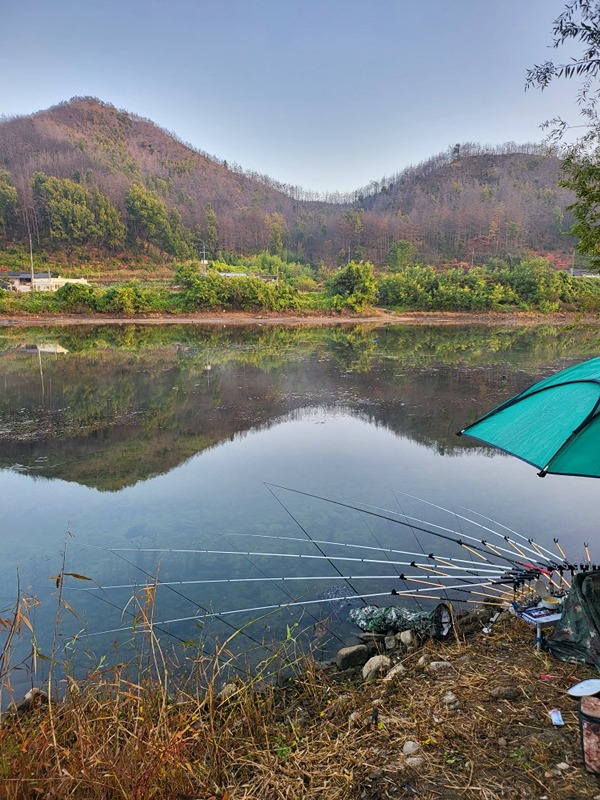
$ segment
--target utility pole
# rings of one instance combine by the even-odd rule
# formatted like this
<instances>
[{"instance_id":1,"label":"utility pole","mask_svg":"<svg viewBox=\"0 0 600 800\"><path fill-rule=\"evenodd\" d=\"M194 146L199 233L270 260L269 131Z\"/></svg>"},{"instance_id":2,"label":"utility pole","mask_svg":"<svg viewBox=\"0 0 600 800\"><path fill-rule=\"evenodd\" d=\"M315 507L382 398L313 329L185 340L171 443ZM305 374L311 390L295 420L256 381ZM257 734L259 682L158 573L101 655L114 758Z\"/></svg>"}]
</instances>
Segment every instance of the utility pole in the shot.
<instances>
[{"instance_id":1,"label":"utility pole","mask_svg":"<svg viewBox=\"0 0 600 800\"><path fill-rule=\"evenodd\" d=\"M202 244L202 255L201 262L203 266L203 273L205 276L207 272L207 268L206 247L204 241Z\"/></svg>"},{"instance_id":2,"label":"utility pole","mask_svg":"<svg viewBox=\"0 0 600 800\"><path fill-rule=\"evenodd\" d=\"M34 268L32 248L32 240L31 233L32 232L28 231L30 251L30 262L31 284L31 291L34 291Z\"/></svg>"},{"instance_id":3,"label":"utility pole","mask_svg":"<svg viewBox=\"0 0 600 800\"><path fill-rule=\"evenodd\" d=\"M31 291L35 290L34 289L34 267L33 258L32 241L31 228L29 216L28 208L24 203L23 208L23 215L27 230L29 242L30 265L31 287Z\"/></svg>"}]
</instances>

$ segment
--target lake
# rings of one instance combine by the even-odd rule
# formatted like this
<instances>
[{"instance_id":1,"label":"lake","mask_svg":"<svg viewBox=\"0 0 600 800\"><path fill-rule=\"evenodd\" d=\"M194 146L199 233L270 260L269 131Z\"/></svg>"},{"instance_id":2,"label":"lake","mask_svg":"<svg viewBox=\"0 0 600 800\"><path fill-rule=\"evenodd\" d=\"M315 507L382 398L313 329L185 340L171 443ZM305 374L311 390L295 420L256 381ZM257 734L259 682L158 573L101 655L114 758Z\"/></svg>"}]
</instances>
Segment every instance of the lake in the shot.
<instances>
[{"instance_id":1,"label":"lake","mask_svg":"<svg viewBox=\"0 0 600 800\"><path fill-rule=\"evenodd\" d=\"M325 654L352 633L346 611L360 600L329 602L337 596L374 595L372 603L387 605L391 588L405 588L402 577L419 554L479 559L448 541L448 535L490 539L500 546L508 528L555 552L555 537L574 562L585 559L585 542L600 562L596 530L599 485L591 479L538 477L534 468L455 433L495 405L548 374L600 353L598 329L592 326L395 326L341 325L327 328L158 326L0 328L0 485L3 555L0 565L0 608L9 609L19 589L40 601L32 611L41 671L54 643L83 670L130 654L132 626L141 624L149 595L161 643L202 643L206 649L242 629L229 646L257 661L261 643L305 629ZM28 633L16 647L14 659L25 658L32 647ZM60 589L63 608L56 623L57 574L68 573ZM432 604L435 590L405 602ZM274 614L274 606L293 604L281 614ZM32 680L25 670L16 684Z\"/></svg>"}]
</instances>

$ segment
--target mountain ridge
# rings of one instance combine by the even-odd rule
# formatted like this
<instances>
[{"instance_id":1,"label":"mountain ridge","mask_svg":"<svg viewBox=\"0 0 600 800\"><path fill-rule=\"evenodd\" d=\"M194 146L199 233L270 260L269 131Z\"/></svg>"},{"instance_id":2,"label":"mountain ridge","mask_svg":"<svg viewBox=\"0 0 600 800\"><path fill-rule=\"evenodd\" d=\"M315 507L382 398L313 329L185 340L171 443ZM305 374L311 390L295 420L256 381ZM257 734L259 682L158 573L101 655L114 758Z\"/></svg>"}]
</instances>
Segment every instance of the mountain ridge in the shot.
<instances>
[{"instance_id":1,"label":"mountain ridge","mask_svg":"<svg viewBox=\"0 0 600 800\"><path fill-rule=\"evenodd\" d=\"M274 226L280 230L282 246L315 263L334 265L347 258L364 258L383 266L392 243L403 239L414 243L419 259L438 263L450 260L469 261L519 255L524 249L565 252L570 246L564 238L572 221L567 209L573 195L558 186L561 162L556 153L545 145L505 145L489 149L473 143L457 145L419 165L408 168L347 195L322 195L284 184L201 152L151 121L91 97L77 97L34 114L0 121L0 168L18 195L12 219L0 220L0 244L26 240L23 218L27 208L43 224L44 212L31 190L32 177L37 173L94 187L107 197L126 223L128 190L134 182L153 193L190 235L196 230L196 240L207 239L207 214L213 214L217 232L210 256L220 252L247 254L270 248ZM38 222L37 240L52 245L50 233Z\"/></svg>"}]
</instances>

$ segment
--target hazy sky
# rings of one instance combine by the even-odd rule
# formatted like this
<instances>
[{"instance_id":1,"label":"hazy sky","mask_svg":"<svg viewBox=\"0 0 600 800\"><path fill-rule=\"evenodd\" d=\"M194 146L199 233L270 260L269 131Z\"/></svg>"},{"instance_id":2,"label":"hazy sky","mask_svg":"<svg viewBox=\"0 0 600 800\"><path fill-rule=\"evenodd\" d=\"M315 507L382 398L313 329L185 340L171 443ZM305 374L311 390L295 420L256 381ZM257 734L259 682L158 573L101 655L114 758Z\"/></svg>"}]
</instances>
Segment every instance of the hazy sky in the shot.
<instances>
[{"instance_id":1,"label":"hazy sky","mask_svg":"<svg viewBox=\"0 0 600 800\"><path fill-rule=\"evenodd\" d=\"M77 95L90 95L154 121L197 148L280 181L318 190L353 190L447 149L456 142L474 141L486 144L539 141L545 136L538 125L557 114L576 120L575 86L563 81L544 91L524 91L525 69L557 55L550 47L552 22L564 7L564 0L171 0L0 0L0 114L11 116L35 112Z\"/></svg>"}]
</instances>

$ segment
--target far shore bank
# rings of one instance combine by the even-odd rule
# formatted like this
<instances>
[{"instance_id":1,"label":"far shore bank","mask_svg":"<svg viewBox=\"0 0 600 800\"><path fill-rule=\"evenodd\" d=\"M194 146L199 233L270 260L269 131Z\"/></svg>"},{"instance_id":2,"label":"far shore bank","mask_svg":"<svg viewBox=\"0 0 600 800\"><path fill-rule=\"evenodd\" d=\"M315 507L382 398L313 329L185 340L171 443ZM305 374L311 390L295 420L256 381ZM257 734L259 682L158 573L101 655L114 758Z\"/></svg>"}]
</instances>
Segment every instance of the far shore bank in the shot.
<instances>
[{"instance_id":1,"label":"far shore bank","mask_svg":"<svg viewBox=\"0 0 600 800\"><path fill-rule=\"evenodd\" d=\"M114 316L104 314L88 315L67 314L55 315L0 315L0 327L33 327L91 325L201 325L209 326L242 325L331 326L365 324L376 326L387 325L507 325L511 326L580 324L600 325L600 317L596 315L583 315L575 313L565 313L546 315L524 312L502 313L428 312L409 312L397 313L376 311L363 315L332 314L294 315L222 311L181 315L148 315Z\"/></svg>"}]
</instances>

